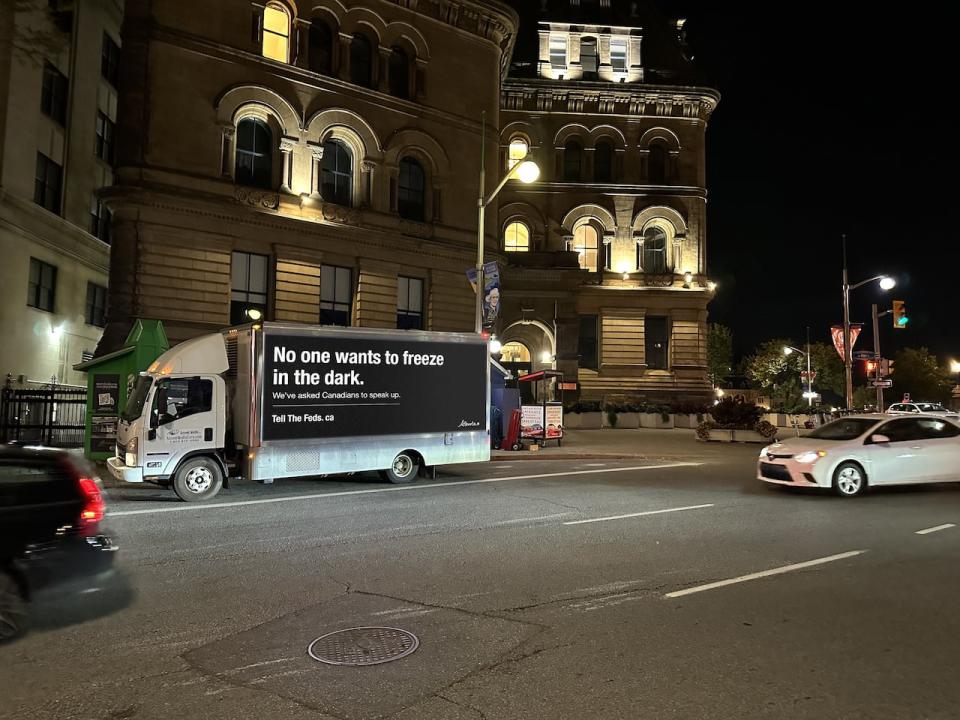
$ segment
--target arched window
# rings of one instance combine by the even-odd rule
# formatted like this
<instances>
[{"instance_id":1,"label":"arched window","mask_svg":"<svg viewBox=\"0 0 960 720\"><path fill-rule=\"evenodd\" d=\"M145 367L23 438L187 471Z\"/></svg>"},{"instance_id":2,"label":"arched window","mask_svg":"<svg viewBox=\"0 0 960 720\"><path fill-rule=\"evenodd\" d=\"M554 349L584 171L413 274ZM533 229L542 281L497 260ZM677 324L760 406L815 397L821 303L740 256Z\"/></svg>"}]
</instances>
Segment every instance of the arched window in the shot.
<instances>
[{"instance_id":1,"label":"arched window","mask_svg":"<svg viewBox=\"0 0 960 720\"><path fill-rule=\"evenodd\" d=\"M579 264L581 268L591 271L596 271L598 267L599 234L596 228L589 224L583 224L576 228L574 232L574 237L570 249L578 253Z\"/></svg>"},{"instance_id":2,"label":"arched window","mask_svg":"<svg viewBox=\"0 0 960 720\"><path fill-rule=\"evenodd\" d=\"M501 353L501 363L531 363L531 354L529 348L522 343L516 341L502 344Z\"/></svg>"},{"instance_id":3,"label":"arched window","mask_svg":"<svg viewBox=\"0 0 960 720\"><path fill-rule=\"evenodd\" d=\"M410 78L409 59L407 53L400 47L396 46L392 48L388 64L388 77L390 94L399 98L408 98L410 94Z\"/></svg>"},{"instance_id":4,"label":"arched window","mask_svg":"<svg viewBox=\"0 0 960 720\"><path fill-rule=\"evenodd\" d=\"M595 145L594 156L594 181L600 183L608 183L613 181L613 161L614 153L612 145L608 140L601 140Z\"/></svg>"},{"instance_id":5,"label":"arched window","mask_svg":"<svg viewBox=\"0 0 960 720\"><path fill-rule=\"evenodd\" d=\"M425 218L425 198L426 184L425 173L420 163L411 158L403 158L399 164L399 173L397 203L398 214L403 218L422 222Z\"/></svg>"},{"instance_id":6,"label":"arched window","mask_svg":"<svg viewBox=\"0 0 960 720\"><path fill-rule=\"evenodd\" d=\"M663 145L659 143L654 143L649 147L648 166L648 183L652 185L662 185L666 183L667 151Z\"/></svg>"},{"instance_id":7,"label":"arched window","mask_svg":"<svg viewBox=\"0 0 960 720\"><path fill-rule=\"evenodd\" d=\"M329 76L333 72L334 42L334 34L329 25L322 19L314 18L311 24L309 32L309 70Z\"/></svg>"},{"instance_id":8,"label":"arched window","mask_svg":"<svg viewBox=\"0 0 960 720\"><path fill-rule=\"evenodd\" d=\"M353 36L350 48L350 79L352 83L366 87L372 87L373 81L373 49L370 40L365 36L358 33Z\"/></svg>"},{"instance_id":9,"label":"arched window","mask_svg":"<svg viewBox=\"0 0 960 720\"><path fill-rule=\"evenodd\" d=\"M667 236L663 229L654 226L646 229L643 235L642 255L639 243L638 246L638 269L642 269L645 273L656 274L664 274L668 272L667 261Z\"/></svg>"},{"instance_id":10,"label":"arched window","mask_svg":"<svg viewBox=\"0 0 960 720\"><path fill-rule=\"evenodd\" d=\"M266 5L263 16L262 53L264 57L283 62L289 62L290 15L285 7L279 3L271 2Z\"/></svg>"},{"instance_id":11,"label":"arched window","mask_svg":"<svg viewBox=\"0 0 960 720\"><path fill-rule=\"evenodd\" d=\"M581 178L582 164L582 146L575 140L570 140L565 144L564 153L564 171L563 176L565 182L580 182Z\"/></svg>"},{"instance_id":12,"label":"arched window","mask_svg":"<svg viewBox=\"0 0 960 720\"><path fill-rule=\"evenodd\" d=\"M528 226L524 223L515 221L508 224L505 230L504 239L504 250L508 252L528 252L530 249L530 234Z\"/></svg>"},{"instance_id":13,"label":"arched window","mask_svg":"<svg viewBox=\"0 0 960 720\"><path fill-rule=\"evenodd\" d=\"M235 181L239 184L269 189L272 185L272 166L273 144L271 128L264 121L256 118L246 118L239 122L237 128L237 141L235 157Z\"/></svg>"},{"instance_id":14,"label":"arched window","mask_svg":"<svg viewBox=\"0 0 960 720\"><path fill-rule=\"evenodd\" d=\"M344 206L350 206L352 198L353 174L353 165L352 156L346 145L338 140L329 140L324 143L323 152L321 182L321 195L325 201Z\"/></svg>"},{"instance_id":15,"label":"arched window","mask_svg":"<svg viewBox=\"0 0 960 720\"><path fill-rule=\"evenodd\" d=\"M508 171L527 157L529 150L529 145L526 139L518 136L511 139L508 148Z\"/></svg>"}]
</instances>

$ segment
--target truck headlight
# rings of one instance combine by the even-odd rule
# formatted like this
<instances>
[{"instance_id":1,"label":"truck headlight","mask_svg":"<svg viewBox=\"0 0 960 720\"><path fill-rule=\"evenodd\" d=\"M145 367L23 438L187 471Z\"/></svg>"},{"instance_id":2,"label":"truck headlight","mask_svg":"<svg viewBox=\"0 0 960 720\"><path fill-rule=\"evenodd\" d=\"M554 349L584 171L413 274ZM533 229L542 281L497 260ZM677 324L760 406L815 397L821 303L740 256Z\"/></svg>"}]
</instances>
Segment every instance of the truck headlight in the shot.
<instances>
[{"instance_id":1,"label":"truck headlight","mask_svg":"<svg viewBox=\"0 0 960 720\"><path fill-rule=\"evenodd\" d=\"M799 463L810 464L815 462L822 457L826 456L827 452L819 450L817 451L810 451L795 455L793 459Z\"/></svg>"},{"instance_id":2,"label":"truck headlight","mask_svg":"<svg viewBox=\"0 0 960 720\"><path fill-rule=\"evenodd\" d=\"M125 456L125 465L132 467L138 465L138 438L134 436L127 445Z\"/></svg>"}]
</instances>

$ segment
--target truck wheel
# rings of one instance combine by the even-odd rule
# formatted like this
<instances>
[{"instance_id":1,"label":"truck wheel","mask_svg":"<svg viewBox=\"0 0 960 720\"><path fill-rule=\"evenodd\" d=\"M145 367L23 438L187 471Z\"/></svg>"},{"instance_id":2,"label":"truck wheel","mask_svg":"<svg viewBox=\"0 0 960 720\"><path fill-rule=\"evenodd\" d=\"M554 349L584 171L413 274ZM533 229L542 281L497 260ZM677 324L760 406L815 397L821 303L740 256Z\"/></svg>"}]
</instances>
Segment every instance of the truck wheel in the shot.
<instances>
[{"instance_id":1,"label":"truck wheel","mask_svg":"<svg viewBox=\"0 0 960 720\"><path fill-rule=\"evenodd\" d=\"M173 480L173 489L180 499L187 502L207 500L215 496L221 488L223 483L223 474L217 462L205 457L195 457L187 460L180 465Z\"/></svg>"},{"instance_id":2,"label":"truck wheel","mask_svg":"<svg viewBox=\"0 0 960 720\"><path fill-rule=\"evenodd\" d=\"M0 643L11 640L22 634L26 627L27 613L25 603L18 584L8 573L0 571Z\"/></svg>"},{"instance_id":3,"label":"truck wheel","mask_svg":"<svg viewBox=\"0 0 960 720\"><path fill-rule=\"evenodd\" d=\"M381 471L381 476L390 482L396 484L404 484L413 482L416 480L419 470L419 463L415 456L411 453L404 451L397 455L394 459L391 467L385 470Z\"/></svg>"}]
</instances>

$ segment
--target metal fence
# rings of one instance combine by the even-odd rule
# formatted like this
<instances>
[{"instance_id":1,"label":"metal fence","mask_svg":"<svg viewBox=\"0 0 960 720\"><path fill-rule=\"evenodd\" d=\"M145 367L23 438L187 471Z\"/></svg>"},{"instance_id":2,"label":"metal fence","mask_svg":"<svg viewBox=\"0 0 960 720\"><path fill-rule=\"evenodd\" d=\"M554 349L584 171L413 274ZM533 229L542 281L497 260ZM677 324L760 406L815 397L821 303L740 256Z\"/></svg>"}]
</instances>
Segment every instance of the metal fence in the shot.
<instances>
[{"instance_id":1,"label":"metal fence","mask_svg":"<svg viewBox=\"0 0 960 720\"><path fill-rule=\"evenodd\" d=\"M2 389L0 397L0 443L15 442L65 448L83 447L87 394L86 389L51 386L36 388L15 388L8 385Z\"/></svg>"}]
</instances>

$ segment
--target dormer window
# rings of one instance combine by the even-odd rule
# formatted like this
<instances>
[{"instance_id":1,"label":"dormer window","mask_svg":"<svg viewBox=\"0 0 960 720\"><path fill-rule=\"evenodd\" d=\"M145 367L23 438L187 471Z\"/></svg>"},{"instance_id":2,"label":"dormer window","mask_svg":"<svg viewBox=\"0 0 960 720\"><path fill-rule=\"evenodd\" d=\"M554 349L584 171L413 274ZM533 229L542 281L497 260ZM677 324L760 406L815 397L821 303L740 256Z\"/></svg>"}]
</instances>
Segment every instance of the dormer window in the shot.
<instances>
[{"instance_id":1,"label":"dormer window","mask_svg":"<svg viewBox=\"0 0 960 720\"><path fill-rule=\"evenodd\" d=\"M290 17L286 8L278 3L269 3L264 10L263 19L262 52L264 57L282 62L289 62Z\"/></svg>"},{"instance_id":2,"label":"dormer window","mask_svg":"<svg viewBox=\"0 0 960 720\"><path fill-rule=\"evenodd\" d=\"M596 37L585 37L581 39L580 50L580 59L583 72L584 79L596 79L598 70L598 64L597 41Z\"/></svg>"},{"instance_id":3,"label":"dormer window","mask_svg":"<svg viewBox=\"0 0 960 720\"><path fill-rule=\"evenodd\" d=\"M565 68L567 63L566 59L567 47L567 37L562 35L552 35L550 38L550 62L552 67L557 68Z\"/></svg>"},{"instance_id":4,"label":"dormer window","mask_svg":"<svg viewBox=\"0 0 960 720\"><path fill-rule=\"evenodd\" d=\"M624 38L612 38L610 43L611 63L612 67L615 72L625 72L627 69L627 40Z\"/></svg>"}]
</instances>

